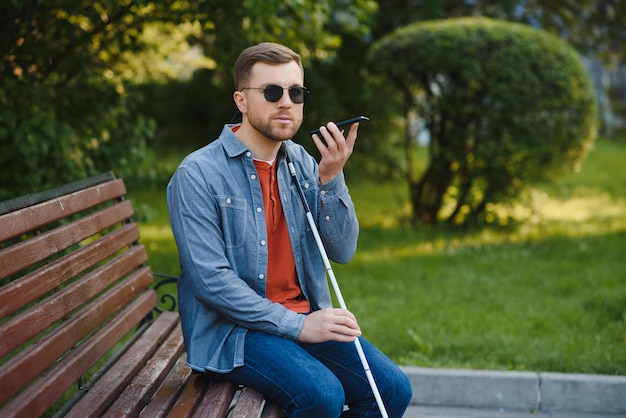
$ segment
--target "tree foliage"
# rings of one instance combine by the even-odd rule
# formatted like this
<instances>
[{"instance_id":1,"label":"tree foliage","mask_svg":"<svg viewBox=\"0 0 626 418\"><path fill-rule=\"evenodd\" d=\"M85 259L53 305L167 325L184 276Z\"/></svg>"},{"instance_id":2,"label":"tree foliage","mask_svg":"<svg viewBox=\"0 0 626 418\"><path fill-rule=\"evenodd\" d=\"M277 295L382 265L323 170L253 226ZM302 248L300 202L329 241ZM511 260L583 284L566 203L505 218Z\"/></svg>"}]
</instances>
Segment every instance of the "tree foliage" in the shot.
<instances>
[{"instance_id":1,"label":"tree foliage","mask_svg":"<svg viewBox=\"0 0 626 418\"><path fill-rule=\"evenodd\" d=\"M537 0L525 2L502 16L512 20L526 23L550 32L565 40L572 45L580 52L587 55L599 57L610 63L617 61L623 62L626 57L626 2L619 0Z\"/></svg>"},{"instance_id":2,"label":"tree foliage","mask_svg":"<svg viewBox=\"0 0 626 418\"><path fill-rule=\"evenodd\" d=\"M405 144L405 155L409 160L414 153L415 137L408 123L412 113L424 121L430 135L428 167L417 177L415 168L408 164L406 174L409 185L414 220L432 224L442 219L460 223L468 219L484 219L493 205L517 197L525 184L577 167L595 137L596 129L595 99L592 84L576 51L558 38L527 26L483 18L463 18L412 24L398 30L374 44L369 59L374 70L385 74L403 96L406 109L407 126Z\"/></svg>"},{"instance_id":3,"label":"tree foliage","mask_svg":"<svg viewBox=\"0 0 626 418\"><path fill-rule=\"evenodd\" d=\"M0 178L0 197L4 198L45 187L49 184L72 180L98 171L131 166L145 152L143 139L153 132L153 124L135 111L139 100L127 91L124 84L106 75L123 50L131 49L134 41L132 28L136 25L133 16L141 14L139 5L114 2L60 1L55 2L23 1L2 2L0 10L2 32L0 49L3 59L0 65L0 162L3 168Z\"/></svg>"},{"instance_id":4,"label":"tree foliage","mask_svg":"<svg viewBox=\"0 0 626 418\"><path fill-rule=\"evenodd\" d=\"M133 173L141 162L145 162L147 140L154 135L156 124L139 110L143 99L135 84L141 76L154 77L152 51L159 50L157 55L174 54L177 45L198 46L213 66L215 84L230 76L230 67L238 53L250 44L265 40L279 41L296 49L307 59L331 54L340 45L340 37L331 30L334 24L354 33L367 31L364 21L375 11L376 3L370 0L321 1L317 0L242 0L227 2L212 0L99 0L95 2L84 0L12 0L0 2L0 165L0 199L39 189L101 171L112 169L123 176ZM157 28L156 32L178 34L180 25L187 25L186 37L167 51L168 42L154 43L146 36L145 29Z\"/></svg>"},{"instance_id":5,"label":"tree foliage","mask_svg":"<svg viewBox=\"0 0 626 418\"><path fill-rule=\"evenodd\" d=\"M355 167L352 163L358 161L359 177L395 179L400 171L407 169L406 153L397 154L402 148L402 128L399 122L404 110L390 91L385 79L371 73L363 76L353 68L368 68L359 57L365 56L372 41L378 40L400 27L413 23L469 16L482 16L526 24L531 27L544 29L573 45L578 52L593 58L601 57L610 62L626 57L626 2L619 0L598 1L594 0L555 0L535 1L501 0L468 1L462 0L431 0L427 1L401 0L378 0L378 10L372 29L372 37L355 39L348 42L343 38L341 51L333 68L325 68L324 72L327 76L324 82L331 85L336 94L319 109L325 109L340 105L339 111L328 112L330 115L347 113L351 115L362 112L372 117L372 122L362 129L357 151L351 159L348 172ZM307 115L312 118L317 117L318 87L309 102L315 106L308 105ZM315 67L313 72L317 73L319 67ZM351 100L342 100L347 96ZM353 93L360 90L360 95Z\"/></svg>"},{"instance_id":6,"label":"tree foliage","mask_svg":"<svg viewBox=\"0 0 626 418\"><path fill-rule=\"evenodd\" d=\"M307 70L306 82L313 92L306 106L306 118L301 135L303 145L311 144L306 132L320 123L366 113L373 120L363 131L359 147L347 170L379 178L393 177L399 164L402 107L383 77L369 73L364 58L371 42L410 22L470 15L490 16L544 26L583 50L607 51L615 55L623 46L626 14L620 1L492 1L434 0L426 2L403 0L196 0L52 0L8 0L0 3L0 110L0 199L112 168L120 175L135 178L158 163L148 158L150 147L159 142L197 146L206 142L233 113L231 66L240 50L259 41L271 40L286 44L302 54Z\"/></svg>"},{"instance_id":7,"label":"tree foliage","mask_svg":"<svg viewBox=\"0 0 626 418\"><path fill-rule=\"evenodd\" d=\"M411 0L379 0L379 10L377 24L374 30L376 38L381 37L398 28L414 22L471 16L481 16L521 23L550 32L574 46L580 53L590 56L602 58L609 62L617 61L622 62L626 56L626 2L619 0L487 0L476 1L456 0L433 0L418 2Z\"/></svg>"}]
</instances>

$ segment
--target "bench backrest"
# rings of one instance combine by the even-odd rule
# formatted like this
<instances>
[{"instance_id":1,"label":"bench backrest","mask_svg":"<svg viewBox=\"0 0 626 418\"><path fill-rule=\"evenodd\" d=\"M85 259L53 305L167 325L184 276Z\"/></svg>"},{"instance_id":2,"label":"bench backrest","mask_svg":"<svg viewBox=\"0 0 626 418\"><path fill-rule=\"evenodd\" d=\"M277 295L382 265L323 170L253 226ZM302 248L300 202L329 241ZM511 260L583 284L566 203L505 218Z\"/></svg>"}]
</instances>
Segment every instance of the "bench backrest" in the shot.
<instances>
[{"instance_id":1,"label":"bench backrest","mask_svg":"<svg viewBox=\"0 0 626 418\"><path fill-rule=\"evenodd\" d=\"M150 287L153 280L151 269L143 264L147 261L146 249L138 243L139 233L137 224L132 222L133 208L124 197L126 190L123 181L109 173L46 192L0 203L0 415L9 414L36 416L45 411L61 397L78 382L89 377L113 356L112 350L131 335L138 325L149 318L156 304L156 294Z\"/></svg>"}]
</instances>

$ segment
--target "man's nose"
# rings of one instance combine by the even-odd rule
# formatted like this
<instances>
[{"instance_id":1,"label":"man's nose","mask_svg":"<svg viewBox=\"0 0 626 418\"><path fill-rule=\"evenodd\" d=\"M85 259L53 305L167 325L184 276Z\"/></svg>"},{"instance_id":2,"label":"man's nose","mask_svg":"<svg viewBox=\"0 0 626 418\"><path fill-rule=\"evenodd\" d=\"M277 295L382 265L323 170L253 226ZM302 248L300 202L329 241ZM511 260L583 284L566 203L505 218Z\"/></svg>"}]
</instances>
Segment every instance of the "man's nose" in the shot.
<instances>
[{"instance_id":1,"label":"man's nose","mask_svg":"<svg viewBox=\"0 0 626 418\"><path fill-rule=\"evenodd\" d=\"M281 97L278 102L278 105L282 107L286 107L290 106L294 104L289 94L289 90L287 89L283 89L283 93Z\"/></svg>"}]
</instances>

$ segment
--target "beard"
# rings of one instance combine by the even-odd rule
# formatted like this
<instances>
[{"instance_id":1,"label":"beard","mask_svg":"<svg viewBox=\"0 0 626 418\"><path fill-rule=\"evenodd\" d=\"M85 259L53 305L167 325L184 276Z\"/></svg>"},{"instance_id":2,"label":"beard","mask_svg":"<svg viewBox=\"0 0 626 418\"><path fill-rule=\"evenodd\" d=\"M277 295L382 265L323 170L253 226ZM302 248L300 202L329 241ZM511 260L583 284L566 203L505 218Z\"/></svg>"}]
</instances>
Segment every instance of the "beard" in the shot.
<instances>
[{"instance_id":1,"label":"beard","mask_svg":"<svg viewBox=\"0 0 626 418\"><path fill-rule=\"evenodd\" d=\"M249 123L257 131L272 141L281 142L291 139L299 129L302 122L302 117L298 120L294 115L282 112L272 115L266 119L248 114ZM279 124L273 119L279 115L288 116L292 122L292 125L286 124Z\"/></svg>"}]
</instances>

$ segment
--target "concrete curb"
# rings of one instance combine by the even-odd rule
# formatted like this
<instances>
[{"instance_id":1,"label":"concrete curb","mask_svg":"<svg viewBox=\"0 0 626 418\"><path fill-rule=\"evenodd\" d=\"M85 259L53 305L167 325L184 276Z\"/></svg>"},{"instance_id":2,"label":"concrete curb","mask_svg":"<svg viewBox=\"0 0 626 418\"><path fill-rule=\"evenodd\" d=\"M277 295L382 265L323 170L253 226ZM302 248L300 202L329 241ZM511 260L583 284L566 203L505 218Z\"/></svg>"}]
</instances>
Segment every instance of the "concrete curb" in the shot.
<instances>
[{"instance_id":1,"label":"concrete curb","mask_svg":"<svg viewBox=\"0 0 626 418\"><path fill-rule=\"evenodd\" d=\"M480 370L446 369L411 367L401 367L409 378L413 389L412 405L455 407L517 411L548 412L596 413L626 416L626 376L615 376L551 373L545 372L490 371Z\"/></svg>"}]
</instances>

